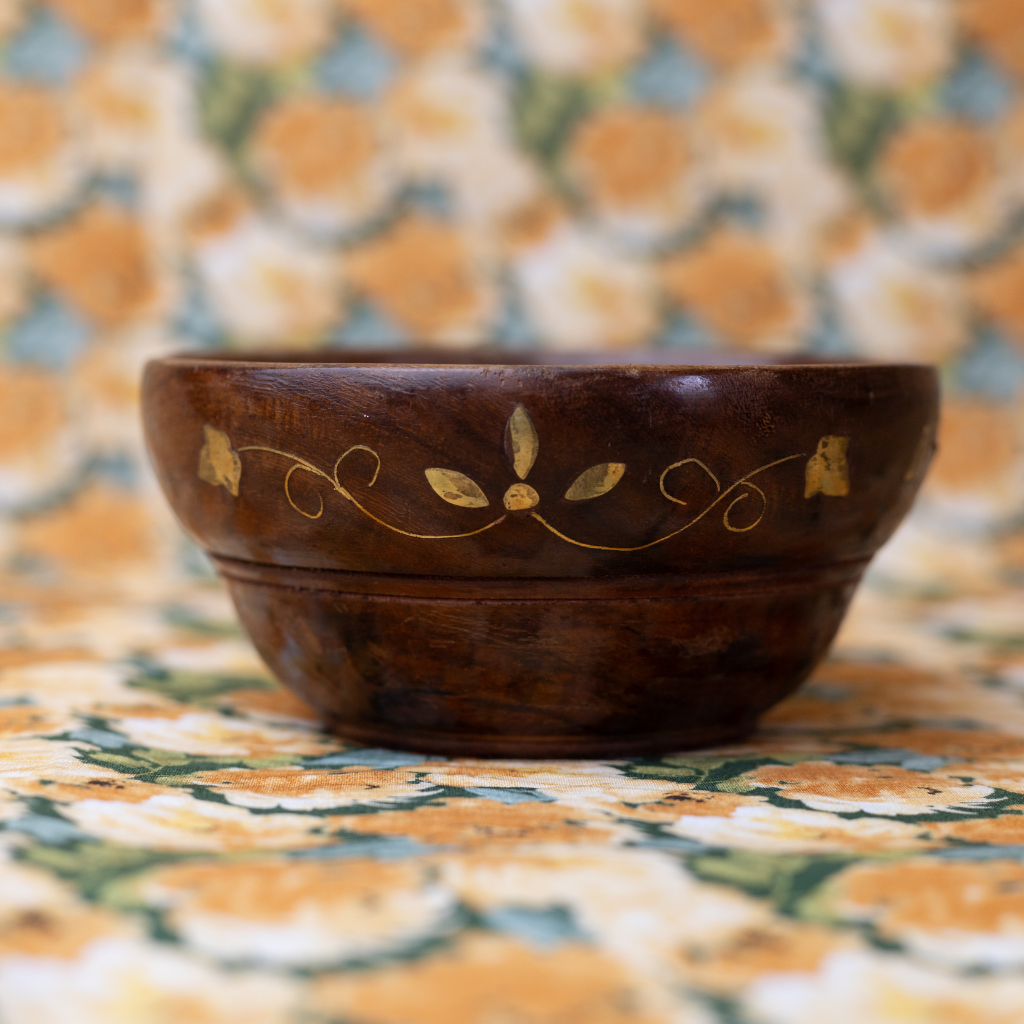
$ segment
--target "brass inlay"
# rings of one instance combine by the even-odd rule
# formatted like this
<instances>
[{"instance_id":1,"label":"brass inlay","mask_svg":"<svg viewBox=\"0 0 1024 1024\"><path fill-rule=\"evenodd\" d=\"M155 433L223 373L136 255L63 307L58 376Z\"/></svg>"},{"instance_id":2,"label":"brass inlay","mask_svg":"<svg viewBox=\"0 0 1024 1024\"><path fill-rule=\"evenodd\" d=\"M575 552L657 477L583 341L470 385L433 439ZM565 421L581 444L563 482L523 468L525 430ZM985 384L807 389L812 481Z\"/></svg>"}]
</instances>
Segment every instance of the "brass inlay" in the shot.
<instances>
[{"instance_id":1,"label":"brass inlay","mask_svg":"<svg viewBox=\"0 0 1024 1024\"><path fill-rule=\"evenodd\" d=\"M511 484L503 497L504 506L511 511L516 511L534 507L539 503L539 495L533 487L523 482Z\"/></svg>"},{"instance_id":2,"label":"brass inlay","mask_svg":"<svg viewBox=\"0 0 1024 1024\"><path fill-rule=\"evenodd\" d=\"M213 486L223 486L237 498L242 470L240 452L264 452L291 460L282 482L286 499L293 509L309 519L321 518L325 506L319 493L316 512L299 507L291 493L291 479L296 472L308 473L323 480L370 519L393 532L415 539L457 539L478 535L504 522L504 515L472 531L444 534L414 533L392 525L368 510L339 482L339 468L349 455L360 450L372 456L376 464L367 486L372 488L382 467L379 453L364 445L352 445L335 462L330 474L302 457L268 446L250 445L233 449L228 435L206 423L198 468L199 478ZM752 531L764 518L769 499L752 478L779 465L806 457L806 453L797 453L772 461L751 471L724 489L710 467L693 456L670 464L659 476L659 491L668 501L685 506L687 501L670 493L665 484L671 472L691 464L697 466L715 486L715 497L685 524L654 540L636 546L615 546L587 543L568 536L535 511L528 514L561 540L585 549L635 553L665 542L694 526L732 495L721 516L722 525L733 534ZM522 512L536 507L542 501L536 489L523 481L539 455L539 436L525 408L518 404L506 424L506 445L513 470L521 479L508 487L502 501L509 512ZM846 455L849 437L826 435L819 440L816 453L806 463L805 498L820 493L831 496L849 495L849 479ZM467 508L486 508L490 503L482 488L468 476L454 469L426 468L424 474L432 490L447 503ZM608 462L595 465L579 474L563 496L574 503L602 496L616 486L626 472L626 463ZM746 526L735 526L730 518L734 509L754 495L761 502L757 518Z\"/></svg>"},{"instance_id":3,"label":"brass inlay","mask_svg":"<svg viewBox=\"0 0 1024 1024\"><path fill-rule=\"evenodd\" d=\"M367 485L373 487L380 469L381 461L377 452L365 445L356 445L349 448L336 461L330 475L300 456L265 446L252 445L239 447L234 453L237 458L241 453L250 451L270 453L291 460L293 464L284 475L284 490L287 501L295 511L310 519L318 519L323 513L324 506L322 497L318 495L319 507L315 513L304 510L295 503L290 491L291 476L298 471L307 472L328 482L335 491L350 502L365 515L382 526L396 533L416 539L454 539L472 536L486 531L504 521L505 515L475 530L452 534L423 534L407 531L384 521L364 507L339 481L338 470L344 460L354 451L364 451L372 455L376 462L375 470ZM210 461L210 432L223 438L230 449L230 442L225 433L205 425L207 440L200 453L200 477L208 482L225 486L237 497L241 466L239 458L237 475L230 482L225 480L208 480L202 476L204 464ZM218 438L215 444L223 444Z\"/></svg>"},{"instance_id":4,"label":"brass inlay","mask_svg":"<svg viewBox=\"0 0 1024 1024\"><path fill-rule=\"evenodd\" d=\"M446 501L455 505L474 508L485 507L489 504L487 497L476 483L465 475L452 470L436 468L424 469L426 478L435 492Z\"/></svg>"},{"instance_id":5,"label":"brass inlay","mask_svg":"<svg viewBox=\"0 0 1024 1024\"><path fill-rule=\"evenodd\" d=\"M241 472L241 461L237 453L231 447L230 439L227 434L206 424L204 430L205 442L200 453L198 472L200 479L214 486L222 485L228 489L233 496L237 497Z\"/></svg>"},{"instance_id":6,"label":"brass inlay","mask_svg":"<svg viewBox=\"0 0 1024 1024\"><path fill-rule=\"evenodd\" d=\"M506 433L507 451L512 462L515 473L521 480L525 480L533 466L539 452L539 438L535 427L525 408L520 404L515 409L507 422Z\"/></svg>"},{"instance_id":7,"label":"brass inlay","mask_svg":"<svg viewBox=\"0 0 1024 1024\"><path fill-rule=\"evenodd\" d=\"M806 467L804 497L809 498L819 493L827 496L844 497L849 494L849 480L846 454L850 437L842 436L826 435L819 440L816 453L809 459Z\"/></svg>"},{"instance_id":8,"label":"brass inlay","mask_svg":"<svg viewBox=\"0 0 1024 1024\"><path fill-rule=\"evenodd\" d=\"M624 474L626 467L624 463L603 463L591 467L578 476L565 493L564 497L569 500L576 501L587 500L602 495L613 488L617 484Z\"/></svg>"},{"instance_id":9,"label":"brass inlay","mask_svg":"<svg viewBox=\"0 0 1024 1024\"><path fill-rule=\"evenodd\" d=\"M747 491L735 497L726 508L722 517L723 525L731 532L748 532L759 524L767 508L767 499L763 491L749 481L751 477L780 464L804 457L804 453L798 453L767 464L752 471L723 491L719 490L715 499L690 521L666 535L641 545L626 547L600 545L581 542L565 535L536 513L530 514L551 532L569 543L588 549L622 552L635 552L658 545L680 534L701 520L726 497L739 487L744 487L757 494L762 500L761 512L753 523L745 527L734 527L730 522L729 517L733 507L750 496ZM664 487L665 476L670 470L691 462L699 464L718 485L717 478L699 460L691 458L669 466L662 474L660 482L662 494L679 504L687 503L668 494Z\"/></svg>"}]
</instances>

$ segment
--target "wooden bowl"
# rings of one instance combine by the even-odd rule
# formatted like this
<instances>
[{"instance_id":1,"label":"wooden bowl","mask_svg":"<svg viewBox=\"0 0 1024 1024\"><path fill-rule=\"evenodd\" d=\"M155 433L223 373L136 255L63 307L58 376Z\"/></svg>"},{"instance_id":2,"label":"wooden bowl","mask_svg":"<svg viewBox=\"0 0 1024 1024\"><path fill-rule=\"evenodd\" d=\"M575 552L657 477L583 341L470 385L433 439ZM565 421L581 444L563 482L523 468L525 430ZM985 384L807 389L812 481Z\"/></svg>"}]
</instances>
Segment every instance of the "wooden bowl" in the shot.
<instances>
[{"instance_id":1,"label":"wooden bowl","mask_svg":"<svg viewBox=\"0 0 1024 1024\"><path fill-rule=\"evenodd\" d=\"M417 363L343 362L318 353L306 357L187 355L155 360L146 367L143 402L147 443L164 491L186 531L209 552L226 582L248 634L277 677L321 712L330 728L355 741L443 754L586 757L636 754L718 743L749 732L762 712L793 690L825 654L866 564L909 509L934 449L938 399L937 373L924 366L867 364L655 365L440 364L414 353Z\"/></svg>"}]
</instances>

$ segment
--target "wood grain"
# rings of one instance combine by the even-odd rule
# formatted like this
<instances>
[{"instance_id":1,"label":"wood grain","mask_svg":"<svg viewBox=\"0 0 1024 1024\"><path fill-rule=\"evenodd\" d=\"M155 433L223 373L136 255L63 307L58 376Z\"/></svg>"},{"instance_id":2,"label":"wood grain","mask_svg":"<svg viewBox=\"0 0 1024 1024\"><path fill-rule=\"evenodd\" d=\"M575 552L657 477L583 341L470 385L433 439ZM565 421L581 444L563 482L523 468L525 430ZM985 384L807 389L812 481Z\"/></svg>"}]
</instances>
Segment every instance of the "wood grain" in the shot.
<instances>
[{"instance_id":1,"label":"wood grain","mask_svg":"<svg viewBox=\"0 0 1024 1024\"><path fill-rule=\"evenodd\" d=\"M743 366L581 366L271 361L183 356L150 362L143 385L147 443L166 494L186 530L217 558L249 634L278 676L317 706L334 729L352 738L437 752L589 756L695 745L751 729L759 713L797 686L827 649L863 567L908 510L931 456L938 402L937 377L930 367L859 364Z\"/></svg>"}]
</instances>

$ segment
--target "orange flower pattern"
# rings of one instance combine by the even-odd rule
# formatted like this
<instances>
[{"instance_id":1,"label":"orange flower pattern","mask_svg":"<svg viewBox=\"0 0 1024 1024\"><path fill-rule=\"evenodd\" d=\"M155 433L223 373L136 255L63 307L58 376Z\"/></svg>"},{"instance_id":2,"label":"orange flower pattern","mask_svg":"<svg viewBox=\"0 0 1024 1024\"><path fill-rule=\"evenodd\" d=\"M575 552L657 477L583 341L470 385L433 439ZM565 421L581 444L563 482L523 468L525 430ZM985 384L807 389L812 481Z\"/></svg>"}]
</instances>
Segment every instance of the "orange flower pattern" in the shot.
<instances>
[{"instance_id":1,"label":"orange flower pattern","mask_svg":"<svg viewBox=\"0 0 1024 1024\"><path fill-rule=\"evenodd\" d=\"M0 1021L12 1024L236 1024L1017 1024L1024 1019L1024 190L1024 1L995 0L0 0ZM201 556L181 538L148 478L138 427L138 375L146 358L176 348L233 345L386 348L414 342L457 348L485 342L581 351L651 346L682 364L737 347L745 359L809 349L822 356L942 362L946 403L935 464L914 515L878 558L829 660L744 743L654 758L547 763L448 759L350 746L320 731L314 712L268 679ZM552 495L530 473L541 438L523 408L495 419L495 453L508 471L503 489L484 494L474 465L424 465L419 501L459 533L463 506L541 517L552 499L612 501L630 460L583 466ZM214 424L196 441L199 478L247 501L246 453ZM845 438L825 436L801 455L807 493L843 500Z\"/></svg>"},{"instance_id":2,"label":"orange flower pattern","mask_svg":"<svg viewBox=\"0 0 1024 1024\"><path fill-rule=\"evenodd\" d=\"M23 601L5 635L22 643L0 661L0 1009L6 1022L60 1021L33 980L44 970L54 993L78 993L86 974L102 979L82 994L92 1019L104 1020L131 964L133 998L176 1021L180 986L188 985L200 1021L239 1023L223 991L269 1024L334 1021L485 1021L505 1015L531 1022L797 1021L775 987L785 978L819 1009L853 985L869 1020L1018 1019L1024 1012L1024 868L1024 716L1018 702L1024 603L1015 591L972 602L898 599L901 614L917 616L884 661L857 650L863 634L885 644L883 626L896 607L876 591L856 608L834 658L742 744L655 758L549 762L438 758L351 746L319 732L314 714L271 682L235 626L219 589L192 585L156 602ZM977 636L970 615L1005 598L999 633ZM923 651L943 662L941 673L911 666ZM528 473L528 443L509 447ZM944 613L944 640L932 624Z\"/></svg>"}]
</instances>

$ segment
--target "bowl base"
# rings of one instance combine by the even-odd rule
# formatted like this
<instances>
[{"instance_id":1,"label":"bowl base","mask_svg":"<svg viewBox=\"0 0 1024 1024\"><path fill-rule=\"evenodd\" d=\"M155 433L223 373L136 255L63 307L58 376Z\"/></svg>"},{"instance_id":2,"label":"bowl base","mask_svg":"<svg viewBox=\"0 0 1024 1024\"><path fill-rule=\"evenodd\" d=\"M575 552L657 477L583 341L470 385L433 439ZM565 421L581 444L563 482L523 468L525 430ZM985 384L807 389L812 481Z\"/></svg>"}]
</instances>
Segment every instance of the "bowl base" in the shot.
<instances>
[{"instance_id":1,"label":"bowl base","mask_svg":"<svg viewBox=\"0 0 1024 1024\"><path fill-rule=\"evenodd\" d=\"M759 716L798 686L826 652L863 568L857 564L790 573L568 581L386 578L230 563L217 559L241 618L258 650L277 677L319 711L333 732L358 742L435 754L510 757L622 757L701 747L732 740L752 731Z\"/></svg>"},{"instance_id":2,"label":"bowl base","mask_svg":"<svg viewBox=\"0 0 1024 1024\"><path fill-rule=\"evenodd\" d=\"M424 733L366 728L344 721L327 719L324 727L341 738L366 746L446 757L482 757L528 759L597 759L638 757L711 747L742 740L756 730L756 719L739 727L686 729L660 733L645 733L623 736L509 736Z\"/></svg>"}]
</instances>

